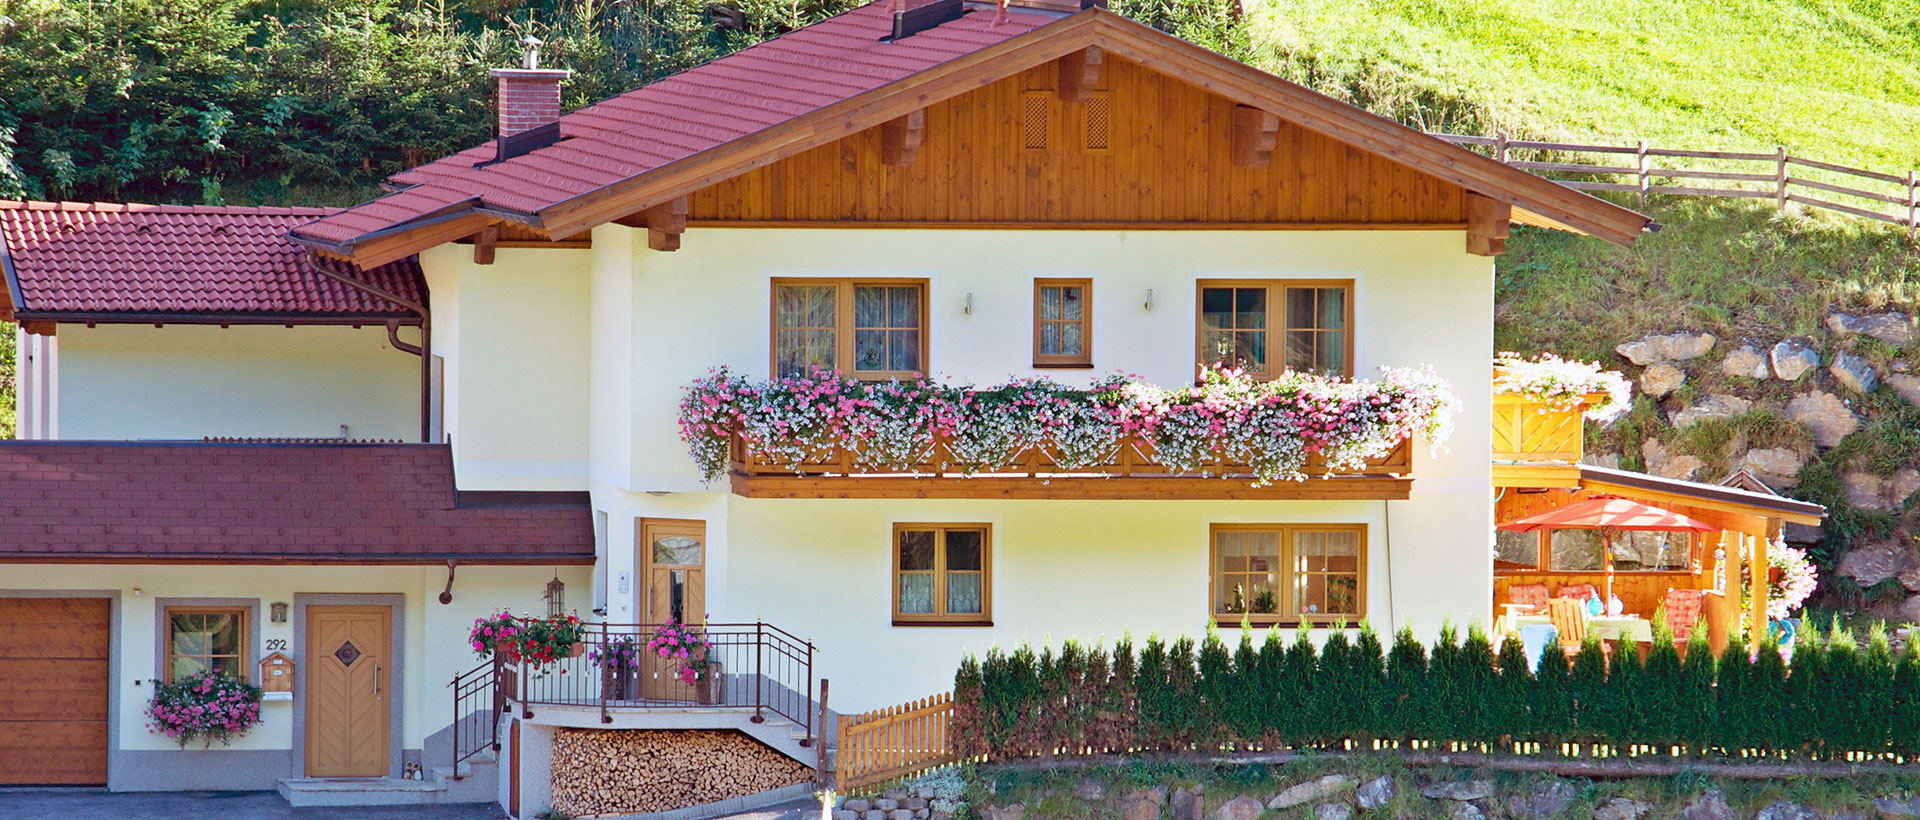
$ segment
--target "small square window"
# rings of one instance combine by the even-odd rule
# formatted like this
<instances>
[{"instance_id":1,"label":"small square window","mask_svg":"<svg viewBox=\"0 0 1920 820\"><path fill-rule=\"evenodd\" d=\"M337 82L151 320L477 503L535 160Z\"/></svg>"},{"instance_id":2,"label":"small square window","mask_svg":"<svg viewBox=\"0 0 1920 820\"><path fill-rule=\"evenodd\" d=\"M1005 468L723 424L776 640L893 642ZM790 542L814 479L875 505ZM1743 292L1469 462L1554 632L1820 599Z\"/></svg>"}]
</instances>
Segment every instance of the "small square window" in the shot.
<instances>
[{"instance_id":1,"label":"small square window","mask_svg":"<svg viewBox=\"0 0 1920 820\"><path fill-rule=\"evenodd\" d=\"M991 625L991 549L989 524L898 524L894 532L894 594L893 620L896 625Z\"/></svg>"},{"instance_id":2,"label":"small square window","mask_svg":"<svg viewBox=\"0 0 1920 820\"><path fill-rule=\"evenodd\" d=\"M1092 288L1090 279L1036 279L1034 302L1034 364L1035 368L1058 367L1091 367Z\"/></svg>"}]
</instances>

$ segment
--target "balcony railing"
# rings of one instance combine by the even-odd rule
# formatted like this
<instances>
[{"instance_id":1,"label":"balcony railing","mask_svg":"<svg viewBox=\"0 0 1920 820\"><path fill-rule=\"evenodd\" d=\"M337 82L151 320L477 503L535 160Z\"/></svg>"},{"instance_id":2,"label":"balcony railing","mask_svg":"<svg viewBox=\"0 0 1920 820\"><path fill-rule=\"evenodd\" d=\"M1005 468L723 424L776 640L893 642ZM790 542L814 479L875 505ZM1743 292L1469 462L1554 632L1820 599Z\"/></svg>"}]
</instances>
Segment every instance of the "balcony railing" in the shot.
<instances>
[{"instance_id":1,"label":"balcony railing","mask_svg":"<svg viewBox=\"0 0 1920 820\"><path fill-rule=\"evenodd\" d=\"M1003 498L1406 498L1413 473L1413 441L1405 440L1359 468L1331 469L1318 454L1309 455L1302 471L1309 479L1256 486L1254 470L1245 464L1209 463L1201 471L1177 472L1156 459L1152 442L1138 438L1124 442L1106 462L1070 470L1059 467L1048 446L1022 448L1008 461L1018 466L991 472L965 472L949 465L962 463L945 438L938 438L922 456L897 471L876 472L862 466L857 443L845 443L823 450L799 464L774 463L753 450L737 433L732 439L730 472L735 493L747 496L873 498L900 497Z\"/></svg>"},{"instance_id":2,"label":"balcony railing","mask_svg":"<svg viewBox=\"0 0 1920 820\"><path fill-rule=\"evenodd\" d=\"M538 668L528 664L508 665L503 673L504 698L517 702L528 719L539 705L595 708L600 711L602 722L610 722L618 710L721 708L752 711L756 723L770 714L785 718L814 738L814 645L768 623L749 624L708 624L694 627L707 644L703 664L661 657L646 646L662 629L657 625L585 624L574 654Z\"/></svg>"},{"instance_id":3,"label":"balcony railing","mask_svg":"<svg viewBox=\"0 0 1920 820\"><path fill-rule=\"evenodd\" d=\"M1492 458L1502 462L1553 462L1576 463L1583 457L1584 415L1590 405L1606 398L1605 394L1595 394L1573 407L1557 407L1519 395L1502 393L1493 396Z\"/></svg>"}]
</instances>

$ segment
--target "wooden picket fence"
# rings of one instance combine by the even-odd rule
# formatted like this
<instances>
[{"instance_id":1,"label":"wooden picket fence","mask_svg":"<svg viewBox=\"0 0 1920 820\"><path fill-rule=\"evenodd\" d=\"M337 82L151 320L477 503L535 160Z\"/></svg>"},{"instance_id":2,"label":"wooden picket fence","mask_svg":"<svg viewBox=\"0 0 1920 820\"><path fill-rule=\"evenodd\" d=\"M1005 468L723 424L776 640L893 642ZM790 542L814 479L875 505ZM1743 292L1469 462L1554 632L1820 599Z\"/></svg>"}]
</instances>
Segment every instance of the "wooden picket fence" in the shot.
<instances>
[{"instance_id":1,"label":"wooden picket fence","mask_svg":"<svg viewBox=\"0 0 1920 820\"><path fill-rule=\"evenodd\" d=\"M1793 155L1783 146L1770 153L1659 148L1642 139L1631 145L1605 145L1510 139L1504 132L1488 137L1435 132L1431 135L1454 144L1482 149L1490 156L1513 167L1534 172L1574 189L1636 193L1643 198L1655 194L1774 200L1780 210L1798 204L1905 227L1911 237L1920 238L1920 171L1897 175L1818 161Z\"/></svg>"},{"instance_id":2,"label":"wooden picket fence","mask_svg":"<svg viewBox=\"0 0 1920 820\"><path fill-rule=\"evenodd\" d=\"M952 736L953 695L943 693L902 705L840 718L837 736L837 786L844 791L955 763L957 759Z\"/></svg>"}]
</instances>

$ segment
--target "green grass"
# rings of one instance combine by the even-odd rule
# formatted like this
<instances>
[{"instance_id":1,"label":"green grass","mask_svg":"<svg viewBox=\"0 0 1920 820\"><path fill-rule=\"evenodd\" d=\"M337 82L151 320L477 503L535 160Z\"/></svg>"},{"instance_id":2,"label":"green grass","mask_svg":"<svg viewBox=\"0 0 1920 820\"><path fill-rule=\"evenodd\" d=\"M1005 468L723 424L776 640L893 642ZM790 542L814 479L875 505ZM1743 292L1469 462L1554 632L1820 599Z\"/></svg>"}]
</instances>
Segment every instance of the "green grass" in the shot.
<instances>
[{"instance_id":1,"label":"green grass","mask_svg":"<svg viewBox=\"0 0 1920 820\"><path fill-rule=\"evenodd\" d=\"M1779 144L1813 158L1903 172L1920 161L1920 54L1920 4L1904 0L1262 0L1253 18L1255 62L1380 110L1422 98L1449 100L1423 118L1433 125L1494 127L1530 136L1644 138L1672 147L1768 150Z\"/></svg>"}]
</instances>

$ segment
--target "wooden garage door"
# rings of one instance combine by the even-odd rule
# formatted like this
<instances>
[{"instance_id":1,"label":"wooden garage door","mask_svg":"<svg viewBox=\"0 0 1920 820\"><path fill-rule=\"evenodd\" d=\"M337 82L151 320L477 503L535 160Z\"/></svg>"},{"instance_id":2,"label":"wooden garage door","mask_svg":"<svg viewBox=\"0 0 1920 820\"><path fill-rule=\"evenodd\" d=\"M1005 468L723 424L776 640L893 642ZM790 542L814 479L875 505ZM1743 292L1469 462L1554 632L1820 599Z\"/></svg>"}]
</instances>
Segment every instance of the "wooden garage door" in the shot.
<instances>
[{"instance_id":1,"label":"wooden garage door","mask_svg":"<svg viewBox=\"0 0 1920 820\"><path fill-rule=\"evenodd\" d=\"M107 721L110 638L110 601L104 598L0 598L0 784L105 784L107 771L108 725Z\"/></svg>"}]
</instances>

